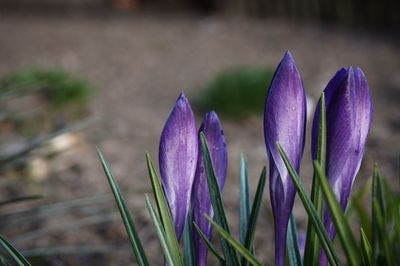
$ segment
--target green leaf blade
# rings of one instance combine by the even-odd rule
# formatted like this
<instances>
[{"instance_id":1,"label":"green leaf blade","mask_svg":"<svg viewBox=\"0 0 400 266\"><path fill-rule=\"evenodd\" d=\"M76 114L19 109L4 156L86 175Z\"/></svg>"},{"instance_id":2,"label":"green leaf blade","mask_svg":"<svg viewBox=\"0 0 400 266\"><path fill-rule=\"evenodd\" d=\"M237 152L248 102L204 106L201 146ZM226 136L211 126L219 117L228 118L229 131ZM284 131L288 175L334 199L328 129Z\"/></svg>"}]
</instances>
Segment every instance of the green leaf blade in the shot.
<instances>
[{"instance_id":1,"label":"green leaf blade","mask_svg":"<svg viewBox=\"0 0 400 266\"><path fill-rule=\"evenodd\" d=\"M148 153L146 153L146 158L149 174L151 181L153 192L157 206L161 223L165 232L166 237L166 241L169 247L170 247L171 255L175 265L184 265L184 261L182 255L180 251L179 244L175 231L174 225L167 200L162 186L161 181L156 171Z\"/></svg>"},{"instance_id":2,"label":"green leaf blade","mask_svg":"<svg viewBox=\"0 0 400 266\"><path fill-rule=\"evenodd\" d=\"M360 238L362 255L363 263L366 266L372 266L372 251L370 243L363 229L361 227L360 234Z\"/></svg>"},{"instance_id":3,"label":"green leaf blade","mask_svg":"<svg viewBox=\"0 0 400 266\"><path fill-rule=\"evenodd\" d=\"M225 259L219 254L213 245L204 234L199 227L194 221L193 224L198 233L206 245L207 247L219 261L221 265L225 265L226 263Z\"/></svg>"},{"instance_id":4,"label":"green leaf blade","mask_svg":"<svg viewBox=\"0 0 400 266\"><path fill-rule=\"evenodd\" d=\"M145 194L145 198L148 209L153 223L155 227L160 244L164 252L165 257L167 262L168 262L168 265L175 265L172 253L171 248L168 244L166 238L166 234L162 225L161 222L157 216L153 207L147 194Z\"/></svg>"},{"instance_id":5,"label":"green leaf blade","mask_svg":"<svg viewBox=\"0 0 400 266\"><path fill-rule=\"evenodd\" d=\"M240 168L239 187L240 193L239 191L239 196L240 230L240 243L244 244L246 237L246 235L250 213L250 196L248 178L248 167L247 160L244 154L242 152L240 155Z\"/></svg>"},{"instance_id":6,"label":"green leaf blade","mask_svg":"<svg viewBox=\"0 0 400 266\"><path fill-rule=\"evenodd\" d=\"M347 220L334 192L321 168L318 164L318 162L314 162L314 166L317 173L322 190L324 196L328 207L338 235L346 255L349 265L358 265L361 263L359 251L358 246Z\"/></svg>"},{"instance_id":7,"label":"green leaf blade","mask_svg":"<svg viewBox=\"0 0 400 266\"><path fill-rule=\"evenodd\" d=\"M239 241L235 240L230 234L230 233L225 230L210 218L210 217L206 216L207 219L211 224L216 231L238 251L241 255L243 257L252 265L255 266L259 266L263 265L251 254L251 252L242 245L241 245Z\"/></svg>"},{"instance_id":8,"label":"green leaf blade","mask_svg":"<svg viewBox=\"0 0 400 266\"><path fill-rule=\"evenodd\" d=\"M207 141L203 132L200 132L200 139L203 156L204 165L207 178L207 180L210 196L216 222L227 232L230 233L228 224L224 209L219 187L212 163L210 153L208 148ZM227 265L240 265L237 255L235 251L229 243L223 238L221 238L221 242L222 248Z\"/></svg>"},{"instance_id":9,"label":"green leaf blade","mask_svg":"<svg viewBox=\"0 0 400 266\"><path fill-rule=\"evenodd\" d=\"M31 266L31 265L27 259L14 247L2 236L0 234L0 246L8 253L15 263L19 266Z\"/></svg>"},{"instance_id":10,"label":"green leaf blade","mask_svg":"<svg viewBox=\"0 0 400 266\"><path fill-rule=\"evenodd\" d=\"M291 164L288 158L281 145L277 142L278 149L287 169L292 180L297 190L299 196L307 213L322 246L329 261L330 265L340 265L338 257L335 252L332 243L329 238L322 222L316 210L303 186L297 173L294 168Z\"/></svg>"},{"instance_id":11,"label":"green leaf blade","mask_svg":"<svg viewBox=\"0 0 400 266\"><path fill-rule=\"evenodd\" d=\"M259 180L256 192L253 203L246 233L245 243L244 246L247 250L252 250L254 237L256 228L256 224L261 204L262 201L262 197L264 190L266 182L266 167L264 166ZM247 264L245 258L242 258L242 260L241 265L246 266Z\"/></svg>"},{"instance_id":12,"label":"green leaf blade","mask_svg":"<svg viewBox=\"0 0 400 266\"><path fill-rule=\"evenodd\" d=\"M316 158L321 167L325 172L326 158L326 151L327 147L326 140L327 136L326 115L325 96L322 92L320 99L320 103L319 122L318 126L317 147ZM320 252L320 244L317 236L314 230L310 220L309 219L307 227L307 234L305 246L304 257L304 265L314 265L318 263ZM311 200L315 207L320 218L322 219L323 205L323 196L315 171L313 175L313 180L311 194Z\"/></svg>"},{"instance_id":13,"label":"green leaf blade","mask_svg":"<svg viewBox=\"0 0 400 266\"><path fill-rule=\"evenodd\" d=\"M121 193L117 182L111 171L111 170L102 153L99 149L97 149L98 155L100 159L103 169L106 175L108 181L116 202L122 219L130 241L132 248L138 264L142 266L146 266L149 265L148 261L141 242L139 237L137 231L130 213L127 207L124 199Z\"/></svg>"},{"instance_id":14,"label":"green leaf blade","mask_svg":"<svg viewBox=\"0 0 400 266\"><path fill-rule=\"evenodd\" d=\"M298 244L298 236L297 232L296 223L293 214L292 214L289 221L287 236L287 250L288 258L290 266L301 266L303 265Z\"/></svg>"}]
</instances>

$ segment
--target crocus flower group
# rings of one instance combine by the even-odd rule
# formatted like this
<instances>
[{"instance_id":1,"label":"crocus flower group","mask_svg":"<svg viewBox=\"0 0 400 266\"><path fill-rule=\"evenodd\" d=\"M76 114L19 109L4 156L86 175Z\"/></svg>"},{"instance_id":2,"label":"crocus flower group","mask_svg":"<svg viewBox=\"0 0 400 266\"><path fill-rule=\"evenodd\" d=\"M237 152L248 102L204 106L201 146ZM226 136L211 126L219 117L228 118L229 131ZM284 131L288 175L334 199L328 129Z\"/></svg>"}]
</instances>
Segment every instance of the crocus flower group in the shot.
<instances>
[{"instance_id":1,"label":"crocus flower group","mask_svg":"<svg viewBox=\"0 0 400 266\"><path fill-rule=\"evenodd\" d=\"M286 152L290 161L298 173L303 152L305 131L305 118L306 110L304 88L293 58L288 51L278 66L270 86L265 105L264 124L265 141L270 164L270 196L275 225L275 265L285 265L286 232L289 219L294 203L295 189L276 147L276 142L280 143ZM370 128L372 117L372 105L367 82L363 73L359 68L341 68L328 84L324 91L326 98L327 144L326 172L330 183L343 209L346 208L350 192L356 175L360 167L367 135ZM312 158L316 159L317 140L320 111L320 105L318 104L313 121L312 136ZM327 210L325 210L324 219L325 227L332 240L335 235L335 228ZM322 255L320 264L326 264L326 259Z\"/></svg>"},{"instance_id":2,"label":"crocus flower group","mask_svg":"<svg viewBox=\"0 0 400 266\"><path fill-rule=\"evenodd\" d=\"M162 131L159 149L159 163L162 182L175 226L177 238L180 239L185 225L190 207L193 212L193 219L202 231L204 235L210 238L212 233L211 226L204 216L206 213L209 217L213 217L213 214L206 176L203 162L203 158L199 143L199 132L203 132L207 140L213 165L221 191L225 183L227 168L227 151L223 131L216 113L212 112L207 113L198 132L196 128L196 124L194 116L189 103L183 93L181 93ZM192 239L196 247L195 252L197 265L206 265L207 253L208 250L197 232L193 232Z\"/></svg>"},{"instance_id":3,"label":"crocus flower group","mask_svg":"<svg viewBox=\"0 0 400 266\"><path fill-rule=\"evenodd\" d=\"M193 220L199 227L207 238L211 238L211 227L204 214L212 217L213 213L199 140L199 132L203 132L207 140L214 169L220 189L224 186L227 170L227 150L221 125L217 115L213 112L207 113L198 132L193 112L188 101L182 93L179 97L162 131L159 149L159 163L162 182L174 223L177 237L181 238L190 208L193 213ZM280 266L285 264L286 238L288 223L293 208L296 190L278 150L277 142L282 146L295 170L299 173L305 142L306 114L306 97L301 77L292 55L287 51L277 68L268 91L265 103L264 122L264 132L266 149L269 160L270 196L275 226L275 265ZM359 68L341 68L324 89L326 100L327 140L326 174L343 209L346 208L351 189L362 160L366 139L370 128L372 116L372 107L367 82L363 73ZM206 265L207 257L207 248L199 235L195 231L191 237L195 247L196 265ZM317 105L312 128L312 158L316 159L318 128L320 113L320 104ZM324 210L324 221L329 237L334 238L335 229L328 211ZM326 259L322 253L321 264L326 264Z\"/></svg>"}]
</instances>

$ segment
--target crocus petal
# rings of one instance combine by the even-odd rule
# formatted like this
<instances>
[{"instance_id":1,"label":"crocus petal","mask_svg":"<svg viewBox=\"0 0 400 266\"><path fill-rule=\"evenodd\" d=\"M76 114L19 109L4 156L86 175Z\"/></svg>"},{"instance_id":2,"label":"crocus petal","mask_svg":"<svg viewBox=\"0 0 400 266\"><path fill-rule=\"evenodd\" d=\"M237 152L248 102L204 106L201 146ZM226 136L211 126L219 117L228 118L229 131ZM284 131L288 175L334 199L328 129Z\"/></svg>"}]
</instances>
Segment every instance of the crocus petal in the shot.
<instances>
[{"instance_id":1,"label":"crocus petal","mask_svg":"<svg viewBox=\"0 0 400 266\"><path fill-rule=\"evenodd\" d=\"M217 115L214 111L209 113L207 113L199 130L199 132L203 132L206 138L209 148L212 162L221 192L225 183L227 171L227 150L223 131ZM204 218L204 213L213 218L213 212L208 188L207 177L205 171L202 152L200 146L199 148L197 167L193 188L192 201L193 219L208 239L211 238L212 229L210 223ZM193 232L193 239L195 248L196 260L196 265L207 265L207 255L208 249L197 232Z\"/></svg>"},{"instance_id":2,"label":"crocus petal","mask_svg":"<svg viewBox=\"0 0 400 266\"><path fill-rule=\"evenodd\" d=\"M328 84L325 90L326 100L327 138L327 147L326 172L330 183L343 209L347 206L348 200L355 177L360 167L364 151L367 136L371 125L372 117L372 105L367 82L365 77L361 69L352 67L345 69L340 69ZM316 154L319 114L319 103L314 117L312 133L312 158L316 159ZM332 240L336 233L334 225L327 209L324 211L324 222L329 236ZM324 255L321 259L322 266L328 264Z\"/></svg>"},{"instance_id":3,"label":"crocus petal","mask_svg":"<svg viewBox=\"0 0 400 266\"><path fill-rule=\"evenodd\" d=\"M275 73L269 89L265 105L264 116L264 132L266 147L270 163L270 194L271 202L275 224L275 265L284 265L285 261L285 251L287 227L289 218L293 207L295 195L295 189L287 170L277 148L276 143L279 142L282 146L287 154L290 161L298 172L299 171L301 158L304 150L306 114L306 99L302 80L291 53L287 52L280 63Z\"/></svg>"},{"instance_id":4,"label":"crocus petal","mask_svg":"<svg viewBox=\"0 0 400 266\"><path fill-rule=\"evenodd\" d=\"M175 226L177 236L179 240L183 231L189 207L196 166L198 151L198 139L195 119L192 110L186 97L181 93L162 131L159 148L159 163L162 182Z\"/></svg>"}]
</instances>

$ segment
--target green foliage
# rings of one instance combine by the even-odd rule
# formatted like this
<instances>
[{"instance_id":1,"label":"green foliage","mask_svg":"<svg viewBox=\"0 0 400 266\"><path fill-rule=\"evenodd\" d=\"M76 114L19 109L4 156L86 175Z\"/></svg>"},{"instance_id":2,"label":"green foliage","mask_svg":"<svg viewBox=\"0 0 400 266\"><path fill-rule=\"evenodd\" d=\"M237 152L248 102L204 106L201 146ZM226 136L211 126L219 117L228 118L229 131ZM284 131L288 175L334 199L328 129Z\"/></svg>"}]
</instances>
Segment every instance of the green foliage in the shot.
<instances>
[{"instance_id":1,"label":"green foliage","mask_svg":"<svg viewBox=\"0 0 400 266\"><path fill-rule=\"evenodd\" d=\"M141 242L138 235L136 228L133 222L133 220L127 207L124 199L121 193L118 185L108 165L99 149L98 150L98 155L112 191L124 224L131 243L132 248L136 258L138 265L145 266L149 265L148 261Z\"/></svg>"},{"instance_id":2,"label":"green foliage","mask_svg":"<svg viewBox=\"0 0 400 266\"><path fill-rule=\"evenodd\" d=\"M152 208L148 199L148 204L149 210L156 227L157 232L162 245L165 240L165 247L163 244L163 247L166 257L171 259L173 263L170 265L184 265L184 261L182 255L180 251L179 244L175 231L175 229L169 207L161 182L161 180L157 173L155 169L148 153L146 153L146 157L149 174L150 177L154 195L158 210L158 216L153 217ZM160 220L160 224L156 223ZM161 228L157 227L161 226Z\"/></svg>"},{"instance_id":3,"label":"green foliage","mask_svg":"<svg viewBox=\"0 0 400 266\"><path fill-rule=\"evenodd\" d=\"M328 259L330 265L340 265L338 257L331 241L329 238L322 221L315 207L300 180L300 178L293 167L281 145L277 142L278 149L287 169L292 180L297 190L299 196L308 215L309 220L313 227L316 233Z\"/></svg>"},{"instance_id":4,"label":"green foliage","mask_svg":"<svg viewBox=\"0 0 400 266\"><path fill-rule=\"evenodd\" d=\"M322 92L320 99L320 112L318 134L317 157L317 161L323 170L325 172L326 156L326 139L327 135L326 128L326 115L325 96ZM307 229L307 236L305 245L304 260L304 265L315 265L319 261L320 249L320 244L309 219ZM322 220L323 206L323 197L322 193L317 176L315 170L313 176L313 181L311 193L311 200L315 206L319 216Z\"/></svg>"},{"instance_id":5,"label":"green foliage","mask_svg":"<svg viewBox=\"0 0 400 266\"><path fill-rule=\"evenodd\" d=\"M264 101L268 88L273 76L273 70L266 68L239 67L223 71L218 74L203 88L201 88L199 93L194 101L194 107L202 111L214 110L219 114L227 117L236 119L245 117L251 114L258 114L262 113L264 106Z\"/></svg>"},{"instance_id":6,"label":"green foliage","mask_svg":"<svg viewBox=\"0 0 400 266\"><path fill-rule=\"evenodd\" d=\"M207 181L212 205L215 215L215 219L218 225L220 225L223 230L229 234L230 234L230 231L225 212L216 176L213 167L210 154L208 147L207 141L203 132L200 132L201 147L203 155L204 166L207 177ZM222 248L226 261L228 265L240 265L237 255L235 251L229 243L229 241L225 238L221 238L221 242Z\"/></svg>"},{"instance_id":7,"label":"green foliage","mask_svg":"<svg viewBox=\"0 0 400 266\"><path fill-rule=\"evenodd\" d=\"M0 246L12 259L14 261L16 265L21 266L31 266L31 265L22 254L20 254L18 250L13 247L9 242L0 235Z\"/></svg>"},{"instance_id":8,"label":"green foliage","mask_svg":"<svg viewBox=\"0 0 400 266\"><path fill-rule=\"evenodd\" d=\"M17 72L4 77L0 81L0 96L4 96L12 94L15 95L19 95L30 92L37 91L44 93L48 101L53 105L57 107L61 107L68 104L85 104L93 90L90 84L84 80L75 78L61 70L45 70L33 69L31 70L26 70Z\"/></svg>"}]
</instances>

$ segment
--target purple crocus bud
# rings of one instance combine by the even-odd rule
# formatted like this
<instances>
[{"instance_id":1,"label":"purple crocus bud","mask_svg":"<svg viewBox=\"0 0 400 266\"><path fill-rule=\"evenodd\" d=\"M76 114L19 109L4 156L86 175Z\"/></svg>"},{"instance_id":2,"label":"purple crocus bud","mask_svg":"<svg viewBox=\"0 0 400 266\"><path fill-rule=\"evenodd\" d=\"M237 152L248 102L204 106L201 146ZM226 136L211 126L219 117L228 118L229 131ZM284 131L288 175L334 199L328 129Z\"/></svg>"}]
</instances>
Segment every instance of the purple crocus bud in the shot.
<instances>
[{"instance_id":1,"label":"purple crocus bud","mask_svg":"<svg viewBox=\"0 0 400 266\"><path fill-rule=\"evenodd\" d=\"M281 144L292 164L298 173L304 148L305 136L306 110L306 99L302 80L293 58L290 52L286 52L275 73L269 89L265 104L264 117L264 132L266 147L270 163L269 167L270 175L270 195L275 227L275 265L285 265L286 236L288 223L293 207L296 190L283 161L277 148L277 141Z\"/></svg>"},{"instance_id":2,"label":"purple crocus bud","mask_svg":"<svg viewBox=\"0 0 400 266\"><path fill-rule=\"evenodd\" d=\"M227 171L227 150L223 131L217 115L215 112L209 112L206 115L198 132L203 132L206 138L209 148L212 162L215 172L220 190L222 191L225 183ZM212 228L209 222L205 219L204 214L206 214L212 218L213 216L213 211L208 186L203 159L203 155L200 146L199 149L197 167L193 189L192 199L193 221L197 224L204 234L209 239L211 238ZM196 265L207 265L207 255L208 249L196 230L193 231L193 239L195 248L196 260Z\"/></svg>"},{"instance_id":3,"label":"purple crocus bud","mask_svg":"<svg viewBox=\"0 0 400 266\"><path fill-rule=\"evenodd\" d=\"M159 148L159 165L162 182L175 226L177 236L180 240L183 231L190 203L192 188L196 167L198 151L198 140L196 124L192 110L186 97L181 93L162 131Z\"/></svg>"},{"instance_id":4,"label":"purple crocus bud","mask_svg":"<svg viewBox=\"0 0 400 266\"><path fill-rule=\"evenodd\" d=\"M340 69L330 81L324 91L326 100L327 147L326 162L326 173L330 183L343 209L347 206L348 200L355 177L360 167L364 151L367 136L370 129L372 118L372 104L367 81L361 69L349 67ZM320 104L318 104L313 121L312 134L312 159L316 159L318 127L320 112ZM329 237L333 239L336 233L334 225L327 209L325 209L324 216L324 221ZM321 259L321 265L327 265L327 261L325 255Z\"/></svg>"}]
</instances>

